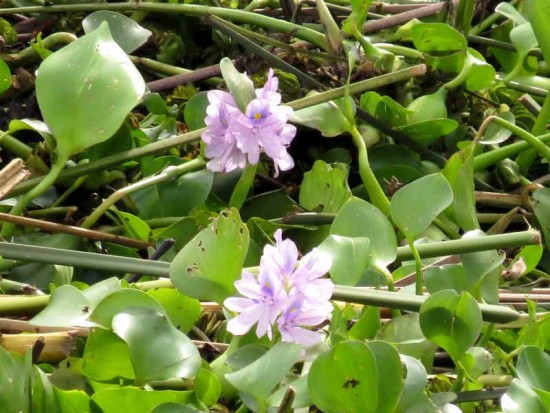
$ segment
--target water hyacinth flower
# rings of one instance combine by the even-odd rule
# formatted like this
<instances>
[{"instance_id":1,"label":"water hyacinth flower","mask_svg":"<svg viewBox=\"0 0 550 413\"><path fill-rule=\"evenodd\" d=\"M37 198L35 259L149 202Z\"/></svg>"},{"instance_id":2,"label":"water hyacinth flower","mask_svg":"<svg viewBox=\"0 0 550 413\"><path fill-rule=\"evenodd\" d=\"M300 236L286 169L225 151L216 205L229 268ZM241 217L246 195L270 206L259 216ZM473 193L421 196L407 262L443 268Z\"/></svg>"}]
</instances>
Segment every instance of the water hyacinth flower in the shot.
<instances>
[{"instance_id":1,"label":"water hyacinth flower","mask_svg":"<svg viewBox=\"0 0 550 413\"><path fill-rule=\"evenodd\" d=\"M235 285L242 297L232 297L225 300L224 304L227 309L240 314L228 321L227 330L235 335L245 335L255 324L257 338L267 335L271 339L273 335L273 326L277 327L283 341L294 342L308 346L315 344L323 339L323 335L307 328L317 326L329 318L332 311L330 300L334 287L332 280L321 278L331 269L331 258L315 249L300 259L296 246L290 239L283 240L281 230L277 230L275 234L276 246L266 245L261 258L259 274L257 276L245 271Z\"/></svg>"},{"instance_id":2,"label":"water hyacinth flower","mask_svg":"<svg viewBox=\"0 0 550 413\"><path fill-rule=\"evenodd\" d=\"M205 155L210 159L207 164L208 169L217 172L229 172L238 168L243 169L247 164L257 164L262 152L267 154L274 162L276 177L279 170L287 171L295 165L292 157L288 154L287 149L296 134L295 126L288 124L288 118L293 112L292 108L280 105L282 96L277 92L278 80L270 68L267 81L263 87L255 91L256 98L249 102L243 114L238 107L230 93L215 90L207 93L209 104L207 108L205 122L207 128L201 137L206 144Z\"/></svg>"}]
</instances>

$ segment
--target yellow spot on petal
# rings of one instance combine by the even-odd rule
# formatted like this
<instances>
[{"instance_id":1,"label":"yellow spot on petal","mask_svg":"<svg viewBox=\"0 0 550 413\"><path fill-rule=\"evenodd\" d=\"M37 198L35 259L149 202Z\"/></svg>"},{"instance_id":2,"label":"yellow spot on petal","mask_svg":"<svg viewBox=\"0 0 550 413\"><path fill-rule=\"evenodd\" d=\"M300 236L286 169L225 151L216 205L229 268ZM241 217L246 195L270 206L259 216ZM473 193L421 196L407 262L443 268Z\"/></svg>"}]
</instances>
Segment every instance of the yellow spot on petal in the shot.
<instances>
[{"instance_id":1,"label":"yellow spot on petal","mask_svg":"<svg viewBox=\"0 0 550 413\"><path fill-rule=\"evenodd\" d=\"M261 119L262 118L262 114L261 113L257 113L254 115L254 119L257 120Z\"/></svg>"}]
</instances>

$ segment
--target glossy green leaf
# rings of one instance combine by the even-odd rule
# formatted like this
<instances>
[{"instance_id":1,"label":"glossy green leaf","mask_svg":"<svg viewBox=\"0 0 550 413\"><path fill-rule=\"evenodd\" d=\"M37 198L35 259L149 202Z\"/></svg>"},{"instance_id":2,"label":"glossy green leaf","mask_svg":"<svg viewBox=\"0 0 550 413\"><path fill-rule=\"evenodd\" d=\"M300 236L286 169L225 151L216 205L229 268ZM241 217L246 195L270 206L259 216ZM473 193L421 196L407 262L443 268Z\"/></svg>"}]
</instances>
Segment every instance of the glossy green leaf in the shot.
<instances>
[{"instance_id":1,"label":"glossy green leaf","mask_svg":"<svg viewBox=\"0 0 550 413\"><path fill-rule=\"evenodd\" d=\"M88 147L106 140L118 130L130 110L139 102L145 91L145 84L140 74L133 65L124 51L112 40L107 23L104 22L95 30L63 48L50 56L40 65L37 75L36 84L37 99L43 116L56 140L56 153L63 160ZM67 108L71 108L71 116L67 116Z\"/></svg>"},{"instance_id":2,"label":"glossy green leaf","mask_svg":"<svg viewBox=\"0 0 550 413\"><path fill-rule=\"evenodd\" d=\"M122 211L116 211L115 213L118 217L122 223L126 236L131 238L140 240L145 241L149 241L151 230L148 224L139 217L129 213Z\"/></svg>"},{"instance_id":3,"label":"glossy green leaf","mask_svg":"<svg viewBox=\"0 0 550 413\"><path fill-rule=\"evenodd\" d=\"M173 180L148 187L133 193L131 197L137 208L141 219L161 218L165 217L184 216L188 215L191 210L204 205L212 187L213 179L213 173L208 170L185 174Z\"/></svg>"},{"instance_id":4,"label":"glossy green leaf","mask_svg":"<svg viewBox=\"0 0 550 413\"><path fill-rule=\"evenodd\" d=\"M409 124L430 121L436 119L446 119L448 114L446 105L447 91L446 87L440 87L436 92L422 95L414 100L406 107L409 112L407 119Z\"/></svg>"},{"instance_id":5,"label":"glossy green leaf","mask_svg":"<svg viewBox=\"0 0 550 413\"><path fill-rule=\"evenodd\" d=\"M36 366L34 366L34 377L32 387L32 413L41 413L58 412L61 410L55 394L53 386L44 372Z\"/></svg>"},{"instance_id":6,"label":"glossy green leaf","mask_svg":"<svg viewBox=\"0 0 550 413\"><path fill-rule=\"evenodd\" d=\"M502 2L497 4L494 11L512 20L519 25L524 24L529 22L512 4L506 2Z\"/></svg>"},{"instance_id":7,"label":"glossy green leaf","mask_svg":"<svg viewBox=\"0 0 550 413\"><path fill-rule=\"evenodd\" d=\"M119 290L120 288L120 281L114 277L95 284L85 290L80 290L70 285L64 285L58 288L53 292L48 306L29 322L35 325L42 326L70 327L73 326L89 326L88 318L98 303L105 297Z\"/></svg>"},{"instance_id":8,"label":"glossy green leaf","mask_svg":"<svg viewBox=\"0 0 550 413\"><path fill-rule=\"evenodd\" d=\"M249 102L256 98L254 86L252 80L244 73L240 73L235 67L230 59L226 57L220 61L220 67L222 74L227 86L237 105L241 110L244 113Z\"/></svg>"},{"instance_id":9,"label":"glossy green leaf","mask_svg":"<svg viewBox=\"0 0 550 413\"><path fill-rule=\"evenodd\" d=\"M208 101L207 92L200 92L193 95L189 101L185 104L184 113L184 120L190 131L199 129L205 127L206 125L204 120L206 116L206 109L209 103Z\"/></svg>"},{"instance_id":10,"label":"glossy green leaf","mask_svg":"<svg viewBox=\"0 0 550 413\"><path fill-rule=\"evenodd\" d=\"M30 412L30 407L29 403L31 390L30 385L31 378L26 374L24 357L17 354L10 353L0 345L0 387L3 391L0 391L0 405L5 412Z\"/></svg>"},{"instance_id":11,"label":"glossy green leaf","mask_svg":"<svg viewBox=\"0 0 550 413\"><path fill-rule=\"evenodd\" d=\"M474 182L474 171L473 146L453 154L446 163L443 173L450 184L453 191L453 202L448 210L451 214L457 224L464 230L473 230L479 228L477 217Z\"/></svg>"},{"instance_id":12,"label":"glossy green leaf","mask_svg":"<svg viewBox=\"0 0 550 413\"><path fill-rule=\"evenodd\" d=\"M84 391L74 390L70 390L70 391L58 389L57 387L54 387L54 391L61 407L59 413L90 413L90 398Z\"/></svg>"},{"instance_id":13,"label":"glossy green leaf","mask_svg":"<svg viewBox=\"0 0 550 413\"><path fill-rule=\"evenodd\" d=\"M424 388L427 382L427 373L425 368L421 362L417 359L406 355L401 355L401 360L405 367L406 375L403 386L403 390L397 406L394 413L406 413L424 394Z\"/></svg>"},{"instance_id":14,"label":"glossy green leaf","mask_svg":"<svg viewBox=\"0 0 550 413\"><path fill-rule=\"evenodd\" d=\"M397 128L408 135L415 141L425 146L429 145L439 138L447 135L455 131L458 126L458 122L453 119L441 118L432 119L403 126Z\"/></svg>"},{"instance_id":15,"label":"glossy green leaf","mask_svg":"<svg viewBox=\"0 0 550 413\"><path fill-rule=\"evenodd\" d=\"M55 142L53 139L52 133L47 125L43 122L38 120L30 119L12 119L9 124L9 132L12 134L18 131L23 130L31 130L37 132L44 140L48 145L51 149L55 146Z\"/></svg>"},{"instance_id":16,"label":"glossy green leaf","mask_svg":"<svg viewBox=\"0 0 550 413\"><path fill-rule=\"evenodd\" d=\"M268 398L268 406L280 407L282 401L285 395L291 386L293 390L294 388L295 396L292 404L292 408L295 409L310 407L313 404L309 396L308 383L308 378L307 374L301 376L287 385L281 387L274 393Z\"/></svg>"},{"instance_id":17,"label":"glossy green leaf","mask_svg":"<svg viewBox=\"0 0 550 413\"><path fill-rule=\"evenodd\" d=\"M101 409L102 413L118 413L122 412L143 413L150 413L155 408L165 403L171 403L186 404L192 402L193 396L193 391L187 391L161 390L151 391L145 390L134 387L127 386L122 388L109 388L96 392L92 397L92 401Z\"/></svg>"},{"instance_id":18,"label":"glossy green leaf","mask_svg":"<svg viewBox=\"0 0 550 413\"><path fill-rule=\"evenodd\" d=\"M370 306L364 306L359 317L357 319L353 325L348 331L348 335L349 339L361 340L372 339L378 331L381 325L380 309L378 307Z\"/></svg>"},{"instance_id":19,"label":"glossy green leaf","mask_svg":"<svg viewBox=\"0 0 550 413\"><path fill-rule=\"evenodd\" d=\"M301 109L293 112L289 119L293 123L309 127L318 130L324 137L335 137L340 135L349 130L353 126L344 114L339 105L343 103L343 99L338 99L340 100L327 102Z\"/></svg>"},{"instance_id":20,"label":"glossy green leaf","mask_svg":"<svg viewBox=\"0 0 550 413\"><path fill-rule=\"evenodd\" d=\"M308 385L311 399L316 407L325 413L376 413L379 405L378 382L379 377L373 352L366 343L358 341L342 341L326 352L317 357L312 364L308 376Z\"/></svg>"},{"instance_id":21,"label":"glossy green leaf","mask_svg":"<svg viewBox=\"0 0 550 413\"><path fill-rule=\"evenodd\" d=\"M390 208L390 214L394 223L395 223L408 239L413 240L423 232L426 231L436 217L450 205L453 199L452 190L448 182L442 174L436 173L421 178L413 182L398 190L392 198Z\"/></svg>"},{"instance_id":22,"label":"glossy green leaf","mask_svg":"<svg viewBox=\"0 0 550 413\"><path fill-rule=\"evenodd\" d=\"M82 26L86 34L87 34L98 28L103 22L107 22L113 39L126 53L130 53L146 43L152 32L142 27L132 19L122 14L106 10L100 10L87 15L82 21Z\"/></svg>"},{"instance_id":23,"label":"glossy green leaf","mask_svg":"<svg viewBox=\"0 0 550 413\"><path fill-rule=\"evenodd\" d=\"M467 42L464 36L450 25L443 23L422 23L414 26L411 33L413 42L416 49L423 52L444 52L465 51L467 47Z\"/></svg>"},{"instance_id":24,"label":"glossy green leaf","mask_svg":"<svg viewBox=\"0 0 550 413\"><path fill-rule=\"evenodd\" d=\"M520 380L532 388L537 394L547 410L550 409L550 381L545 373L550 365L550 356L541 349L534 346L526 346L520 354L516 367L517 375Z\"/></svg>"},{"instance_id":25,"label":"glossy green leaf","mask_svg":"<svg viewBox=\"0 0 550 413\"><path fill-rule=\"evenodd\" d=\"M370 239L370 253L372 261L376 267L384 268L389 264L394 261L397 253L397 242L394 230L388 219L380 210L369 203L356 197L352 197L345 203L336 216L329 232L333 235L337 235L354 238L359 237L364 237ZM360 221L361 225L357 225Z\"/></svg>"},{"instance_id":26,"label":"glossy green leaf","mask_svg":"<svg viewBox=\"0 0 550 413\"><path fill-rule=\"evenodd\" d=\"M347 237L332 234L317 248L332 258L332 265L330 271L330 275L333 281L337 284L354 286L357 285L364 273L370 261L370 240L365 237Z\"/></svg>"},{"instance_id":27,"label":"glossy green leaf","mask_svg":"<svg viewBox=\"0 0 550 413\"><path fill-rule=\"evenodd\" d=\"M243 368L232 373L226 374L227 380L240 392L248 395L253 398L258 406L265 406L268 397L271 393L298 360L302 350L301 346L293 343L279 342L266 353L257 360Z\"/></svg>"},{"instance_id":28,"label":"glossy green leaf","mask_svg":"<svg viewBox=\"0 0 550 413\"><path fill-rule=\"evenodd\" d=\"M234 294L235 290L234 283L240 277L243 264L248 249L249 239L249 233L247 228L242 222L236 209L230 209L222 212L212 223L193 238L178 254L173 261L170 268L170 277L175 287L184 294L198 299L215 301L220 303L226 298Z\"/></svg>"},{"instance_id":29,"label":"glossy green leaf","mask_svg":"<svg viewBox=\"0 0 550 413\"><path fill-rule=\"evenodd\" d=\"M167 319L165 315L149 308L131 307L114 316L112 323L113 331L127 343L136 377L136 382L143 384L153 380L165 380L171 378L194 378L199 369L201 361L200 354L191 340L184 334L175 328Z\"/></svg>"},{"instance_id":30,"label":"glossy green leaf","mask_svg":"<svg viewBox=\"0 0 550 413\"><path fill-rule=\"evenodd\" d=\"M482 322L481 312L477 303L469 293L463 293L459 295L453 290L442 290L428 297L421 307L420 312L420 324L422 331L427 338L447 351L454 361L458 361L475 342L480 334Z\"/></svg>"},{"instance_id":31,"label":"glossy green leaf","mask_svg":"<svg viewBox=\"0 0 550 413\"><path fill-rule=\"evenodd\" d=\"M492 122L487 128L480 142L482 144L496 144L504 142L512 135L512 132L508 129L501 126L494 122ZM498 117L503 119L515 125L515 118L512 112L502 112L497 115Z\"/></svg>"},{"instance_id":32,"label":"glossy green leaf","mask_svg":"<svg viewBox=\"0 0 550 413\"><path fill-rule=\"evenodd\" d=\"M12 84L11 72L9 67L4 61L0 59L0 93L4 92L10 88Z\"/></svg>"},{"instance_id":33,"label":"glossy green leaf","mask_svg":"<svg viewBox=\"0 0 550 413\"><path fill-rule=\"evenodd\" d=\"M474 49L469 48L467 59L469 64L471 64L471 68L466 79L466 88L470 91L478 91L489 87L493 82L496 76L496 71L493 66L487 63L482 55Z\"/></svg>"},{"instance_id":34,"label":"glossy green leaf","mask_svg":"<svg viewBox=\"0 0 550 413\"><path fill-rule=\"evenodd\" d=\"M537 190L533 192L532 197L533 211L543 233L546 247L550 247L550 188L543 188Z\"/></svg>"},{"instance_id":35,"label":"glossy green leaf","mask_svg":"<svg viewBox=\"0 0 550 413\"><path fill-rule=\"evenodd\" d=\"M210 407L216 403L220 395L221 391L221 386L220 381L217 377L212 371L202 368L198 372L194 382L194 389L196 398L205 405Z\"/></svg>"},{"instance_id":36,"label":"glossy green leaf","mask_svg":"<svg viewBox=\"0 0 550 413\"><path fill-rule=\"evenodd\" d=\"M403 387L403 376L404 372L398 351L392 345L384 341L370 341L366 343L372 352L376 366L376 370L378 379L378 400L377 413L393 413L399 401Z\"/></svg>"},{"instance_id":37,"label":"glossy green leaf","mask_svg":"<svg viewBox=\"0 0 550 413\"><path fill-rule=\"evenodd\" d=\"M191 406L174 403L165 403L158 406L153 409L150 413L201 413L201 411Z\"/></svg>"},{"instance_id":38,"label":"glossy green leaf","mask_svg":"<svg viewBox=\"0 0 550 413\"><path fill-rule=\"evenodd\" d=\"M424 278L426 287L431 294L443 290L453 290L458 293L469 290L471 286L470 281L466 275L464 268L461 264L446 264L448 265L436 266L427 268L424 273Z\"/></svg>"},{"instance_id":39,"label":"glossy green leaf","mask_svg":"<svg viewBox=\"0 0 550 413\"><path fill-rule=\"evenodd\" d=\"M91 332L87 339L82 358L82 373L90 379L98 381L108 381L117 378L135 379L135 376L127 344L119 337L111 331L100 328L94 328Z\"/></svg>"},{"instance_id":40,"label":"glossy green leaf","mask_svg":"<svg viewBox=\"0 0 550 413\"><path fill-rule=\"evenodd\" d=\"M475 380L476 379L483 374L487 372L493 363L493 357L491 353L486 349L482 347L471 347L462 358L461 362L467 373L469 377Z\"/></svg>"},{"instance_id":41,"label":"glossy green leaf","mask_svg":"<svg viewBox=\"0 0 550 413\"><path fill-rule=\"evenodd\" d=\"M110 330L112 324L112 320L114 316L128 308L133 307L148 308L161 313L164 311L160 303L150 295L140 290L134 289L123 289L111 294L100 302L89 317L89 320Z\"/></svg>"},{"instance_id":42,"label":"glossy green leaf","mask_svg":"<svg viewBox=\"0 0 550 413\"><path fill-rule=\"evenodd\" d=\"M184 333L188 333L199 318L202 310L201 303L197 300L186 296L172 288L159 288L147 292L148 295L156 299L162 306L171 323L179 330Z\"/></svg>"},{"instance_id":43,"label":"glossy green leaf","mask_svg":"<svg viewBox=\"0 0 550 413\"><path fill-rule=\"evenodd\" d=\"M348 166L343 164L337 164L332 166L321 160L317 160L314 164L311 170L305 173L303 179L300 189L299 198L299 205L309 211L333 213L338 211L341 207L351 195L347 180L348 174Z\"/></svg>"},{"instance_id":44,"label":"glossy green leaf","mask_svg":"<svg viewBox=\"0 0 550 413\"><path fill-rule=\"evenodd\" d=\"M523 413L527 412L532 413L544 413L547 411L541 401L536 392L530 388L520 380L514 378L506 393L501 398L500 402L503 413Z\"/></svg>"}]
</instances>

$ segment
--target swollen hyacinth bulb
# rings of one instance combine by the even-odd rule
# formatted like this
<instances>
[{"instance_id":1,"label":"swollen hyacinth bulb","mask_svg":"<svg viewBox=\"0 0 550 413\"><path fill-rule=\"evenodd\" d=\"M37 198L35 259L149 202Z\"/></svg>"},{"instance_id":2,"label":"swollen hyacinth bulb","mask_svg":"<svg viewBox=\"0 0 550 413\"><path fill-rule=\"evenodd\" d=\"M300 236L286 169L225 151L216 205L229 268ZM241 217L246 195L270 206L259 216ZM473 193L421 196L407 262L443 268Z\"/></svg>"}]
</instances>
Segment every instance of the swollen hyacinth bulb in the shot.
<instances>
[{"instance_id":1,"label":"swollen hyacinth bulb","mask_svg":"<svg viewBox=\"0 0 550 413\"><path fill-rule=\"evenodd\" d=\"M447 118L447 110L445 101L446 101L447 92L446 88L442 87L439 90L432 94L421 96L414 100L408 105L407 109L412 112L408 117L408 122L411 124L427 121L440 118Z\"/></svg>"}]
</instances>

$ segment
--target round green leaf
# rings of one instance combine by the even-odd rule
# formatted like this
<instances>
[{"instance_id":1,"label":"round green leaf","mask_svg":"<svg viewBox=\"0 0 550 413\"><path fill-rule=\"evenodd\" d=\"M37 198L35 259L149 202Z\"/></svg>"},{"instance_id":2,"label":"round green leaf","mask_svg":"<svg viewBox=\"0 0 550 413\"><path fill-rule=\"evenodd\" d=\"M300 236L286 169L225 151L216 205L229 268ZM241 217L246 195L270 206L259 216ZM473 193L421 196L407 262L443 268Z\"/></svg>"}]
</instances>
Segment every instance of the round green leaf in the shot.
<instances>
[{"instance_id":1,"label":"round green leaf","mask_svg":"<svg viewBox=\"0 0 550 413\"><path fill-rule=\"evenodd\" d=\"M333 137L338 136L352 128L350 122L346 117L338 104L342 99L323 103L295 111L291 114L289 118L291 122L318 130L324 137Z\"/></svg>"},{"instance_id":2,"label":"round green leaf","mask_svg":"<svg viewBox=\"0 0 550 413\"><path fill-rule=\"evenodd\" d=\"M466 51L467 46L467 42L464 36L451 26L445 23L423 23L415 25L412 29L412 38L415 48L423 52L443 52Z\"/></svg>"},{"instance_id":3,"label":"round green leaf","mask_svg":"<svg viewBox=\"0 0 550 413\"><path fill-rule=\"evenodd\" d=\"M405 133L415 141L425 146L432 144L437 139L443 136L445 136L455 131L458 126L458 122L452 119L442 118L438 118L419 122L396 128Z\"/></svg>"},{"instance_id":4,"label":"round green leaf","mask_svg":"<svg viewBox=\"0 0 550 413\"><path fill-rule=\"evenodd\" d=\"M220 68L227 87L235 100L238 107L244 112L249 102L256 98L254 86L252 80L244 73L240 73L235 67L229 58L225 57L220 62Z\"/></svg>"},{"instance_id":5,"label":"round green leaf","mask_svg":"<svg viewBox=\"0 0 550 413\"><path fill-rule=\"evenodd\" d=\"M196 130L205 127L206 125L204 120L206 116L206 109L209 103L208 101L207 92L200 92L193 95L185 105L184 112L184 120L190 131Z\"/></svg>"},{"instance_id":6,"label":"round green leaf","mask_svg":"<svg viewBox=\"0 0 550 413\"><path fill-rule=\"evenodd\" d=\"M221 390L221 386L220 381L217 377L212 371L202 368L198 372L194 382L195 397L207 406L211 406L215 404L220 396Z\"/></svg>"},{"instance_id":7,"label":"round green leaf","mask_svg":"<svg viewBox=\"0 0 550 413\"><path fill-rule=\"evenodd\" d=\"M421 178L403 187L396 192L392 198L390 208L390 214L394 223L395 223L408 239L414 239L428 228L435 218L449 206L453 199L453 195L451 187L445 178L441 173L436 173Z\"/></svg>"},{"instance_id":8,"label":"round green leaf","mask_svg":"<svg viewBox=\"0 0 550 413\"><path fill-rule=\"evenodd\" d=\"M249 241L249 232L246 226L242 223L237 210L233 208L222 212L212 223L193 238L175 257L170 268L170 277L175 287L184 294L202 300L216 301L220 303L235 292L234 282L240 277L244 260L248 249Z\"/></svg>"},{"instance_id":9,"label":"round green leaf","mask_svg":"<svg viewBox=\"0 0 550 413\"><path fill-rule=\"evenodd\" d=\"M481 312L477 303L471 295L466 292L459 295L453 290L442 290L428 297L421 307L420 312L420 325L423 333L427 338L447 351L454 361L459 361L466 352L476 341L481 331L482 321Z\"/></svg>"},{"instance_id":10,"label":"round green leaf","mask_svg":"<svg viewBox=\"0 0 550 413\"><path fill-rule=\"evenodd\" d=\"M0 93L2 93L10 88L12 83L10 67L4 62L5 61L0 59Z\"/></svg>"},{"instance_id":11,"label":"round green leaf","mask_svg":"<svg viewBox=\"0 0 550 413\"><path fill-rule=\"evenodd\" d=\"M136 382L143 384L153 380L164 380L175 377L186 378L193 378L197 373L200 367L201 359L199 352L191 340L184 334L175 328L167 319L165 315L150 308L131 307L126 310L114 316L112 323L113 331L127 343L136 377Z\"/></svg>"},{"instance_id":12,"label":"round green leaf","mask_svg":"<svg viewBox=\"0 0 550 413\"><path fill-rule=\"evenodd\" d=\"M197 300L184 295L172 288L159 288L147 292L147 294L156 299L162 306L171 323L179 330L187 334L191 329L200 316L202 309L200 302Z\"/></svg>"},{"instance_id":13,"label":"round green leaf","mask_svg":"<svg viewBox=\"0 0 550 413\"><path fill-rule=\"evenodd\" d=\"M332 166L321 160L317 160L314 164L311 170L305 173L303 179L300 189L299 198L299 204L307 210L311 211L332 213L337 212L340 208L351 195L347 181L348 171L348 166L341 164Z\"/></svg>"},{"instance_id":14,"label":"round green leaf","mask_svg":"<svg viewBox=\"0 0 550 413\"><path fill-rule=\"evenodd\" d=\"M127 53L131 53L142 45L146 43L152 32L142 27L132 19L122 14L106 10L100 10L92 13L82 20L82 26L86 34L87 34L98 28L103 22L107 22L114 41Z\"/></svg>"},{"instance_id":15,"label":"round green leaf","mask_svg":"<svg viewBox=\"0 0 550 413\"><path fill-rule=\"evenodd\" d=\"M122 388L116 387L106 388L95 393L92 397L93 402L100 408L102 413L118 413L122 412L135 413L150 413L155 408L165 403L170 403L185 404L193 402L193 391L157 390L153 391L141 389L136 387L127 386ZM177 413L191 413L185 410Z\"/></svg>"},{"instance_id":16,"label":"round green leaf","mask_svg":"<svg viewBox=\"0 0 550 413\"><path fill-rule=\"evenodd\" d=\"M355 197L352 197L345 203L336 216L330 230L330 234L354 238L360 238L362 237L370 239L370 253L372 262L377 266L384 267L395 260L397 251L397 241L393 227L386 216L377 208L365 201Z\"/></svg>"},{"instance_id":17,"label":"round green leaf","mask_svg":"<svg viewBox=\"0 0 550 413\"><path fill-rule=\"evenodd\" d=\"M372 351L365 343L358 341L343 341L334 346L330 351L324 353L317 357L311 366L308 377L308 385L311 398L316 407L325 413L377 413L379 404L377 364Z\"/></svg>"},{"instance_id":18,"label":"round green leaf","mask_svg":"<svg viewBox=\"0 0 550 413\"><path fill-rule=\"evenodd\" d=\"M501 399L501 406L503 413L544 413L547 411L541 402L536 392L535 392L521 381L516 378L514 378L511 385Z\"/></svg>"},{"instance_id":19,"label":"round green leaf","mask_svg":"<svg viewBox=\"0 0 550 413\"><path fill-rule=\"evenodd\" d=\"M487 128L480 142L482 144L496 144L501 143L507 140L512 134L510 130L501 126L494 122L492 122ZM515 118L512 112L502 112L497 115L497 116L515 125Z\"/></svg>"},{"instance_id":20,"label":"round green leaf","mask_svg":"<svg viewBox=\"0 0 550 413\"><path fill-rule=\"evenodd\" d=\"M330 271L330 275L333 281L337 284L355 286L364 274L370 260L369 248L370 244L370 240L365 237L346 237L335 235L330 235L318 248L332 258L332 265Z\"/></svg>"},{"instance_id":21,"label":"round green leaf","mask_svg":"<svg viewBox=\"0 0 550 413\"><path fill-rule=\"evenodd\" d=\"M265 404L268 397L277 384L288 374L293 365L297 362L302 350L300 346L293 343L279 342L265 354L255 361L243 368L235 372L226 374L227 379L239 392L244 393L252 397L258 405Z\"/></svg>"},{"instance_id":22,"label":"round green leaf","mask_svg":"<svg viewBox=\"0 0 550 413\"><path fill-rule=\"evenodd\" d=\"M410 407L414 405L417 401L424 393L424 389L427 382L427 373L425 368L422 363L418 359L405 355L401 355L401 360L405 366L406 374L402 393L397 407L395 410L396 413L406 412Z\"/></svg>"},{"instance_id":23,"label":"round green leaf","mask_svg":"<svg viewBox=\"0 0 550 413\"><path fill-rule=\"evenodd\" d=\"M200 413L202 412L191 406L174 403L165 403L160 405L153 409L150 413Z\"/></svg>"},{"instance_id":24,"label":"round green leaf","mask_svg":"<svg viewBox=\"0 0 550 413\"><path fill-rule=\"evenodd\" d=\"M132 108L139 102L145 91L145 82L126 54L113 40L110 34L108 24L104 21L97 29L51 55L41 64L37 73L36 86L37 99L43 116L53 134L57 144L55 151L60 158L65 159L95 144L105 141L117 131Z\"/></svg>"},{"instance_id":25,"label":"round green leaf","mask_svg":"<svg viewBox=\"0 0 550 413\"><path fill-rule=\"evenodd\" d=\"M378 402L377 413L390 413L394 412L400 398L403 387L403 368L398 351L391 345L384 341L371 341L366 343L373 353L378 379Z\"/></svg>"}]
</instances>

